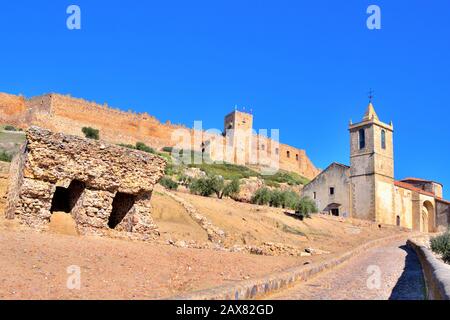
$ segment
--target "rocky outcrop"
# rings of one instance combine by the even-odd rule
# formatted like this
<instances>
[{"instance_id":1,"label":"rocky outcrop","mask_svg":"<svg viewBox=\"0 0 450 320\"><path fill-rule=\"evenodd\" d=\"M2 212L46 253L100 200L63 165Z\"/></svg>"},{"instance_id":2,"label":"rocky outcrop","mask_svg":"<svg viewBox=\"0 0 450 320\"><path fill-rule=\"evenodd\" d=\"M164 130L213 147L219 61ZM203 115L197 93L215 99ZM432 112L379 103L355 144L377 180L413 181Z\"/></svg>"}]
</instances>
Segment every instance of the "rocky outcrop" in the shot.
<instances>
[{"instance_id":1,"label":"rocky outcrop","mask_svg":"<svg viewBox=\"0 0 450 320\"><path fill-rule=\"evenodd\" d=\"M150 201L153 188L163 175L166 163L160 156L128 149L98 141L56 133L36 127L32 127L26 132L27 144L14 160L11 166L11 181L8 194L8 205L5 216L10 219L17 218L23 223L38 230L46 230L53 212L69 212L75 221L79 234L91 234L146 239L154 238L159 233L150 215Z\"/></svg>"},{"instance_id":2,"label":"rocky outcrop","mask_svg":"<svg viewBox=\"0 0 450 320\"><path fill-rule=\"evenodd\" d=\"M240 190L238 194L232 197L236 201L250 203L253 196L256 191L261 188L265 186L265 184L263 180L256 177L252 177L248 178L242 179L240 181Z\"/></svg>"}]
</instances>

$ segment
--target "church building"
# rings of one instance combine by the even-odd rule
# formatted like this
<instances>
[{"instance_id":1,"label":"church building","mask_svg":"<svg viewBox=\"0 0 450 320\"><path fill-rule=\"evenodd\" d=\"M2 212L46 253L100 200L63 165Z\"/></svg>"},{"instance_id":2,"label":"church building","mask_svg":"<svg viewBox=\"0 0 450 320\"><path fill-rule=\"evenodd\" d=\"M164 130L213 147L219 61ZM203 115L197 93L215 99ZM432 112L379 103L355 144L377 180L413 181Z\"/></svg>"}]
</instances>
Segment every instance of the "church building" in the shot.
<instances>
[{"instance_id":1,"label":"church building","mask_svg":"<svg viewBox=\"0 0 450 320\"><path fill-rule=\"evenodd\" d=\"M362 122L349 124L350 140L350 166L333 162L303 189L302 194L315 200L319 211L337 216L350 217L373 221L380 224L395 225L409 229L425 232L435 232L448 229L448 225L450 221L450 203L442 198L442 184L434 181L415 178L407 178L396 182L394 176L394 147L393 140L394 128L392 122L388 124L380 121L371 102L370 102Z\"/></svg>"}]
</instances>

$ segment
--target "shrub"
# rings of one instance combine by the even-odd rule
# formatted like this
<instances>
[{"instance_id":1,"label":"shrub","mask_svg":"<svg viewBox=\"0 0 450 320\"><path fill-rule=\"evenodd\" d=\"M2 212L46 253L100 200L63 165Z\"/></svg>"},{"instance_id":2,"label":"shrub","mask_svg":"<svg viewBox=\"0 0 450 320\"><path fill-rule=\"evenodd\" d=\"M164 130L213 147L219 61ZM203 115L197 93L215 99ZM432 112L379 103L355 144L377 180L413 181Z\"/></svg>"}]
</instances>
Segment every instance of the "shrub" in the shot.
<instances>
[{"instance_id":1,"label":"shrub","mask_svg":"<svg viewBox=\"0 0 450 320\"><path fill-rule=\"evenodd\" d=\"M235 195L239 192L240 188L239 181L236 179L229 182L225 183L224 179L220 176L215 175L213 176L208 176L204 178L195 179L190 183L189 188L192 193L203 196L209 196L216 193L217 198L221 199L225 196L231 197Z\"/></svg>"},{"instance_id":2,"label":"shrub","mask_svg":"<svg viewBox=\"0 0 450 320\"><path fill-rule=\"evenodd\" d=\"M160 181L159 183L164 187L170 190L177 190L178 188L178 183L172 180L170 177L164 176Z\"/></svg>"},{"instance_id":3,"label":"shrub","mask_svg":"<svg viewBox=\"0 0 450 320\"><path fill-rule=\"evenodd\" d=\"M213 176L214 175L222 176L224 179L229 180L239 179L259 176L257 172L244 166L227 163L214 163L210 164L204 163L200 165L189 165L189 167L193 167L198 168L205 172L209 175Z\"/></svg>"},{"instance_id":4,"label":"shrub","mask_svg":"<svg viewBox=\"0 0 450 320\"><path fill-rule=\"evenodd\" d=\"M4 130L9 131L18 131L18 129L13 126L9 125L6 125L4 128Z\"/></svg>"},{"instance_id":5,"label":"shrub","mask_svg":"<svg viewBox=\"0 0 450 320\"><path fill-rule=\"evenodd\" d=\"M270 198L269 205L273 207L283 207L284 209L284 194L282 191L278 190L275 189L275 190L270 191Z\"/></svg>"},{"instance_id":6,"label":"shrub","mask_svg":"<svg viewBox=\"0 0 450 320\"><path fill-rule=\"evenodd\" d=\"M252 203L255 204L262 205L266 205L270 203L271 199L271 192L268 188L264 187L259 189L258 189L253 196L251 200Z\"/></svg>"},{"instance_id":7,"label":"shrub","mask_svg":"<svg viewBox=\"0 0 450 320\"><path fill-rule=\"evenodd\" d=\"M166 152L171 153L173 149L173 147L164 147L163 146L162 151Z\"/></svg>"},{"instance_id":8,"label":"shrub","mask_svg":"<svg viewBox=\"0 0 450 320\"><path fill-rule=\"evenodd\" d=\"M83 126L82 131L87 139L99 140L99 131L100 130L89 127L84 127Z\"/></svg>"},{"instance_id":9,"label":"shrub","mask_svg":"<svg viewBox=\"0 0 450 320\"><path fill-rule=\"evenodd\" d=\"M448 255L450 252L450 231L446 233L438 236L431 239L430 243L432 251L436 253L440 254L444 256L447 252Z\"/></svg>"},{"instance_id":10,"label":"shrub","mask_svg":"<svg viewBox=\"0 0 450 320\"><path fill-rule=\"evenodd\" d=\"M13 156L5 151L0 151L0 161L7 162L11 162L13 157Z\"/></svg>"},{"instance_id":11,"label":"shrub","mask_svg":"<svg viewBox=\"0 0 450 320\"><path fill-rule=\"evenodd\" d=\"M130 144L126 144L120 143L122 144L118 144L119 146L131 149L136 149L135 146L134 146Z\"/></svg>"},{"instance_id":12,"label":"shrub","mask_svg":"<svg viewBox=\"0 0 450 320\"><path fill-rule=\"evenodd\" d=\"M316 206L314 201L310 198L305 196L306 197L301 198L296 207L296 214L302 217L306 217L309 218L311 213L315 213L319 211L318 210Z\"/></svg>"},{"instance_id":13,"label":"shrub","mask_svg":"<svg viewBox=\"0 0 450 320\"><path fill-rule=\"evenodd\" d=\"M210 178L206 177L208 178L201 178L193 180L189 186L190 191L191 193L207 197L210 196L215 193L215 191Z\"/></svg>"},{"instance_id":14,"label":"shrub","mask_svg":"<svg viewBox=\"0 0 450 320\"><path fill-rule=\"evenodd\" d=\"M443 261L450 264L450 250L448 250L442 255L442 259L445 260Z\"/></svg>"},{"instance_id":15,"label":"shrub","mask_svg":"<svg viewBox=\"0 0 450 320\"><path fill-rule=\"evenodd\" d=\"M292 172L282 171L281 170L279 171L273 175L263 176L261 176L265 181L268 186L269 184L270 183L286 183L290 185L306 185L309 181L308 179L296 173Z\"/></svg>"},{"instance_id":16,"label":"shrub","mask_svg":"<svg viewBox=\"0 0 450 320\"><path fill-rule=\"evenodd\" d=\"M285 191L283 192L284 208L287 208L295 210L296 210L299 202L301 200L299 194L293 191Z\"/></svg>"},{"instance_id":17,"label":"shrub","mask_svg":"<svg viewBox=\"0 0 450 320\"><path fill-rule=\"evenodd\" d=\"M240 183L238 179L233 179L233 180L227 183L224 188L222 193L222 197L224 196L228 197L232 197L236 195L240 192Z\"/></svg>"},{"instance_id":18,"label":"shrub","mask_svg":"<svg viewBox=\"0 0 450 320\"><path fill-rule=\"evenodd\" d=\"M277 189L273 190L263 187L255 192L252 198L251 202L255 204L264 205L269 205L273 207L278 207L287 208L291 209L296 210L300 199L299 195L295 192L290 190L282 191Z\"/></svg>"},{"instance_id":19,"label":"shrub","mask_svg":"<svg viewBox=\"0 0 450 320\"><path fill-rule=\"evenodd\" d=\"M155 150L152 148L146 145L145 143L141 142L137 142L135 148L138 150L143 151L149 153L155 154Z\"/></svg>"},{"instance_id":20,"label":"shrub","mask_svg":"<svg viewBox=\"0 0 450 320\"><path fill-rule=\"evenodd\" d=\"M177 180L179 183L180 184L184 186L189 186L193 179L192 178L188 176L183 173L182 173L177 176Z\"/></svg>"}]
</instances>

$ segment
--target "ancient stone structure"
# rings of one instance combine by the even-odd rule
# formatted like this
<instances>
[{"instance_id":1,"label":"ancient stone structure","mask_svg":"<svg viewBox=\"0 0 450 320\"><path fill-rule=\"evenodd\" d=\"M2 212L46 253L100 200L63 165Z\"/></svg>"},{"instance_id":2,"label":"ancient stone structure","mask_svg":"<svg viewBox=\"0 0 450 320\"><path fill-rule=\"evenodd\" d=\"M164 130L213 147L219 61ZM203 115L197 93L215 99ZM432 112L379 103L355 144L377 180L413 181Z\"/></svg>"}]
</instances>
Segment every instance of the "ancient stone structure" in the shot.
<instances>
[{"instance_id":1,"label":"ancient stone structure","mask_svg":"<svg viewBox=\"0 0 450 320\"><path fill-rule=\"evenodd\" d=\"M448 229L450 222L450 203L442 198L442 184L424 179L410 178L395 182L394 175L394 166L393 123L387 124L380 121L371 102L362 121L349 126L350 136L350 166L334 163L322 172L303 189L303 194L313 198L321 211L340 216L346 216L373 221L388 225L395 225L424 232L433 232Z\"/></svg>"},{"instance_id":2,"label":"ancient stone structure","mask_svg":"<svg viewBox=\"0 0 450 320\"><path fill-rule=\"evenodd\" d=\"M22 223L39 230L46 230L54 212L64 212L71 215L76 222L77 230L81 234L106 235L139 239L151 239L158 235L158 230L152 219L150 200L154 186L164 174L165 160L158 156L97 141L53 132L33 126L26 133L27 141L22 150L15 158L11 166L11 182L9 187L6 214L7 219L19 219Z\"/></svg>"},{"instance_id":3,"label":"ancient stone structure","mask_svg":"<svg viewBox=\"0 0 450 320\"><path fill-rule=\"evenodd\" d=\"M218 161L223 160L240 164L259 164L266 165L267 161L275 160L279 169L295 172L312 180L320 172L307 156L305 150L298 149L291 146L276 142L269 138L252 133L253 115L245 112L235 111L225 117L225 134L232 129L249 129L249 135L241 142L232 137L230 160L218 154L213 145L226 145L227 141L221 132L200 131L168 123L163 124L147 113L138 114L133 112L126 112L93 102L58 94L48 94L27 99L21 96L0 93L0 123L11 124L25 129L32 125L39 126L57 132L80 136L82 127L89 126L99 129L102 140L116 144L120 143L133 144L140 141L154 148L172 147L180 143L174 137L183 132L189 136L187 148L200 152L206 151L211 159ZM212 144L213 148L204 148L208 144ZM199 141L195 141L197 136Z\"/></svg>"},{"instance_id":4,"label":"ancient stone structure","mask_svg":"<svg viewBox=\"0 0 450 320\"><path fill-rule=\"evenodd\" d=\"M266 168L269 175L275 171L282 170L295 172L312 180L321 171L316 168L303 150L281 143L275 139L269 138L265 135L260 134L253 129L253 115L249 113L236 110L225 116L223 136L204 137L207 147L208 154L210 158L216 161L222 161L244 165L256 165L263 169ZM271 132L266 133L268 136Z\"/></svg>"}]
</instances>

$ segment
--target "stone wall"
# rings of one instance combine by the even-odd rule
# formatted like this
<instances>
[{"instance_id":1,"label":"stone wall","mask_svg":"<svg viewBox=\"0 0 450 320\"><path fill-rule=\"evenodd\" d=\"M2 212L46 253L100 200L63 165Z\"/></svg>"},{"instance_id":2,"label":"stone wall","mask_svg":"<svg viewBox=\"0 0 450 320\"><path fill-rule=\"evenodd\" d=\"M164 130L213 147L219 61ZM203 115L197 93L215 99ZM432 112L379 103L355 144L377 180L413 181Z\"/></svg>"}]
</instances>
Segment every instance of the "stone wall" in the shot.
<instances>
[{"instance_id":1,"label":"stone wall","mask_svg":"<svg viewBox=\"0 0 450 320\"><path fill-rule=\"evenodd\" d=\"M173 135L176 130L184 130L193 138L196 131L183 126L166 123L161 123L154 117L146 113L137 114L131 111L127 112L112 108L105 104L101 104L60 94L48 94L28 99L12 95L0 94L0 123L10 123L23 128L34 125L54 131L77 136L82 136L81 127L90 126L100 130L101 139L116 144L121 143L132 144L141 141L157 149L167 146L175 146L178 142L173 140ZM303 150L286 145L280 143L279 150L280 169L296 172L310 179L314 178L320 171L314 165ZM223 142L224 138L218 133L212 134L204 131L200 133L200 140L209 141L212 137ZM201 142L192 145L192 138L188 142L195 151L201 151ZM256 142L250 147L257 149ZM250 160L249 155L245 155L244 159ZM287 158L287 151L290 151L291 156Z\"/></svg>"},{"instance_id":2,"label":"stone wall","mask_svg":"<svg viewBox=\"0 0 450 320\"><path fill-rule=\"evenodd\" d=\"M9 178L9 173L10 163L0 161L0 215L4 212L6 204L7 196L7 189Z\"/></svg>"},{"instance_id":3,"label":"stone wall","mask_svg":"<svg viewBox=\"0 0 450 320\"><path fill-rule=\"evenodd\" d=\"M350 168L344 165L333 163L326 169L319 174L316 178L303 188L302 195L307 196L314 200L319 211L330 213L330 209L335 208L339 210L339 215L350 217L350 181L349 174ZM330 194L330 188L334 188L334 194ZM331 204L337 204L335 206Z\"/></svg>"},{"instance_id":4,"label":"stone wall","mask_svg":"<svg viewBox=\"0 0 450 320\"><path fill-rule=\"evenodd\" d=\"M46 230L53 213L61 211L71 214L77 225L78 233L83 234L109 235L143 239L155 237L158 233L150 214L151 209L150 201L153 188L163 175L166 163L161 157L155 155L128 149L106 143L53 132L32 126L27 132L27 145L14 160L11 166L11 179L8 196L7 219L18 218L22 223L39 230ZM128 197L127 209L124 210L122 194Z\"/></svg>"},{"instance_id":5,"label":"stone wall","mask_svg":"<svg viewBox=\"0 0 450 320\"><path fill-rule=\"evenodd\" d=\"M450 221L450 203L446 201L444 201L436 200L436 223L437 231L442 232L440 231L445 231L449 229Z\"/></svg>"}]
</instances>

